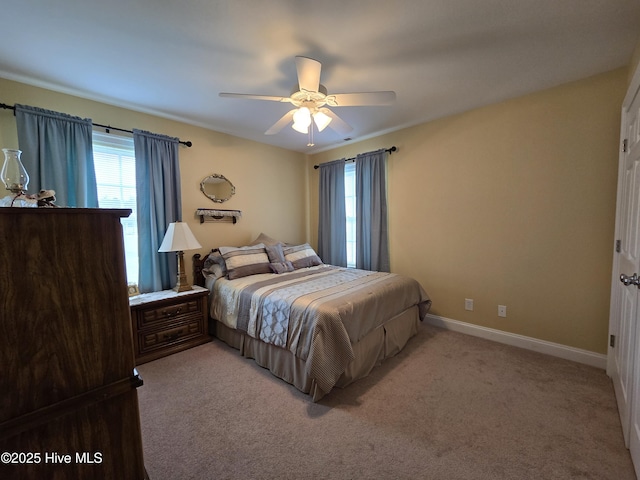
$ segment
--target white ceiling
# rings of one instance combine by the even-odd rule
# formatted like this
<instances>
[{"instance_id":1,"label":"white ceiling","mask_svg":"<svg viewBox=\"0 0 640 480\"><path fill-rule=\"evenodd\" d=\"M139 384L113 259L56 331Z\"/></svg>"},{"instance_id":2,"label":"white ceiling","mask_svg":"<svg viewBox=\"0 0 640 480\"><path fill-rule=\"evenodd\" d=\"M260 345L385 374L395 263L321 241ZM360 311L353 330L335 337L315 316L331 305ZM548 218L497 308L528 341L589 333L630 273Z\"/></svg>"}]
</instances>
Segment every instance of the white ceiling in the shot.
<instances>
[{"instance_id":1,"label":"white ceiling","mask_svg":"<svg viewBox=\"0 0 640 480\"><path fill-rule=\"evenodd\" d=\"M230 92L288 96L296 82L295 55L308 56L322 62L321 81L331 94L394 89L398 101L392 106L334 108L336 113L355 128L350 136L355 141L628 65L640 32L640 2L636 0L267 0L0 0L3 22L0 46L0 77L150 113L296 151L311 153L344 144L344 138L328 128L314 136L315 147L307 147L307 137L287 127L277 135L267 136L263 133L292 107L288 103L222 98L217 93ZM135 125L116 125L122 128L139 128Z\"/></svg>"}]
</instances>

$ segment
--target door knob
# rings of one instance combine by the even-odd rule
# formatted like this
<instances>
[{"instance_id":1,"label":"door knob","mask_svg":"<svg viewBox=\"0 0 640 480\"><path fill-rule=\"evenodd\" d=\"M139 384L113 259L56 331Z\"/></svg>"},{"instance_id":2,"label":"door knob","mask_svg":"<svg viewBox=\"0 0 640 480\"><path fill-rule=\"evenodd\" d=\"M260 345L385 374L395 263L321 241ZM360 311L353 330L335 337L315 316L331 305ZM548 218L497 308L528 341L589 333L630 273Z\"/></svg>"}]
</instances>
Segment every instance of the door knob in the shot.
<instances>
[{"instance_id":1,"label":"door knob","mask_svg":"<svg viewBox=\"0 0 640 480\"><path fill-rule=\"evenodd\" d=\"M620 280L625 286L632 285L640 286L640 278L635 272L632 276L628 276L624 274L620 274Z\"/></svg>"}]
</instances>

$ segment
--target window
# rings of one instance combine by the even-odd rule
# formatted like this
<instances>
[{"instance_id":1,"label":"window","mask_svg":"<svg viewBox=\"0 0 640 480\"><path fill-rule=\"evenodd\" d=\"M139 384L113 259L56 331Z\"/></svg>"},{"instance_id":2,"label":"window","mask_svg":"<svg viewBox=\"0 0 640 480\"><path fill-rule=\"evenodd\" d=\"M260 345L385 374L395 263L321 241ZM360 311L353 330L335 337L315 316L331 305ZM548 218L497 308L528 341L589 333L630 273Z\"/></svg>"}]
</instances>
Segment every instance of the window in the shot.
<instances>
[{"instance_id":1,"label":"window","mask_svg":"<svg viewBox=\"0 0 640 480\"><path fill-rule=\"evenodd\" d=\"M93 132L93 151L99 204L99 208L122 208L131 209L132 213L129 217L121 219L123 230L127 279L129 283L138 283L138 242L136 208L136 190L135 157L133 139L99 132Z\"/></svg>"},{"instance_id":2,"label":"window","mask_svg":"<svg viewBox=\"0 0 640 480\"><path fill-rule=\"evenodd\" d=\"M355 162L347 162L345 165L345 197L346 219L347 256L347 267L356 268L356 192L355 169Z\"/></svg>"}]
</instances>

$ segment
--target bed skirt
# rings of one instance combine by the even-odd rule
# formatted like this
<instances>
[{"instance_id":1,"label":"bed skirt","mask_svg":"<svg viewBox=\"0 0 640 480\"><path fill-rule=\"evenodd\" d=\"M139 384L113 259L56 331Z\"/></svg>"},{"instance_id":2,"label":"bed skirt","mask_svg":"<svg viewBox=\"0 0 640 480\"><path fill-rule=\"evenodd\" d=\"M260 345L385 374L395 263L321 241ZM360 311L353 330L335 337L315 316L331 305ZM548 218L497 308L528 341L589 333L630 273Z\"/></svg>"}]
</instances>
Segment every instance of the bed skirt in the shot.
<instances>
[{"instance_id":1,"label":"bed skirt","mask_svg":"<svg viewBox=\"0 0 640 480\"><path fill-rule=\"evenodd\" d=\"M356 358L351 362L338 380L335 386L344 387L355 381L368 375L374 367L378 365L385 359L395 355L403 349L409 339L418 333L419 322L419 310L417 306L413 306L392 318L368 334L352 346ZM291 384L301 391L310 394L314 402L319 400L328 393L321 390L313 379L305 373L305 362L295 356L288 350L262 342L228 327L221 323L211 319L210 332L229 345L239 350L244 357L254 359L257 364L268 369L276 376Z\"/></svg>"}]
</instances>

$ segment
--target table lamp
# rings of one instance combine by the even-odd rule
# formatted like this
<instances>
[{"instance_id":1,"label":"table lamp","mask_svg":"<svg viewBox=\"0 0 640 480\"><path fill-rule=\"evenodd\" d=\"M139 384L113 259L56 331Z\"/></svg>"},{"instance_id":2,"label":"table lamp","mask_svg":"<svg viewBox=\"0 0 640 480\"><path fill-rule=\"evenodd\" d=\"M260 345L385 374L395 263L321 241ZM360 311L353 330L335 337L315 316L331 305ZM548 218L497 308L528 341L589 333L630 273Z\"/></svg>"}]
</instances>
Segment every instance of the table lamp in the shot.
<instances>
[{"instance_id":1,"label":"table lamp","mask_svg":"<svg viewBox=\"0 0 640 480\"><path fill-rule=\"evenodd\" d=\"M170 223L158 252L176 252L178 259L178 265L177 282L174 288L176 292L191 290L192 286L187 281L184 265L183 250L190 250L202 248L194 236L186 223L179 222Z\"/></svg>"}]
</instances>

